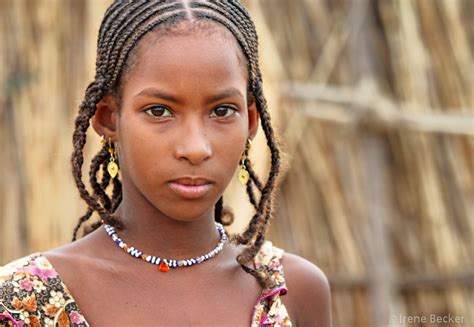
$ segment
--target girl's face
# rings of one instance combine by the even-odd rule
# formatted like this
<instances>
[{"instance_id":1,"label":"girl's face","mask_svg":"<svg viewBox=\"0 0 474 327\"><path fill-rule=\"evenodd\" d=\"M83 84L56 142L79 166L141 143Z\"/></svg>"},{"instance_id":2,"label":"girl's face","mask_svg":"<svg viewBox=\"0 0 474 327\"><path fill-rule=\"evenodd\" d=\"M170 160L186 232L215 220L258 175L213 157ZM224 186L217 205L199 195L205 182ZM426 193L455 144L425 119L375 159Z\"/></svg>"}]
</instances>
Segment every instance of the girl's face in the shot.
<instances>
[{"instance_id":1,"label":"girl's face","mask_svg":"<svg viewBox=\"0 0 474 327\"><path fill-rule=\"evenodd\" d=\"M124 197L147 199L137 203L149 203L165 215L174 219L188 221L201 217L211 210L235 174L247 139L255 136L258 126L258 114L254 103L247 104L247 74L243 64L238 58L238 43L218 33L209 34L190 33L177 36L164 36L153 42L147 42L148 38L142 40L135 59L122 84L120 115L116 109L112 110L110 125L106 135L117 141ZM200 187L208 191L194 197L181 194L173 180L185 177L207 179L211 185ZM94 126L99 133L105 134L100 124L104 100L98 107ZM186 180L180 181L189 184Z\"/></svg>"}]
</instances>

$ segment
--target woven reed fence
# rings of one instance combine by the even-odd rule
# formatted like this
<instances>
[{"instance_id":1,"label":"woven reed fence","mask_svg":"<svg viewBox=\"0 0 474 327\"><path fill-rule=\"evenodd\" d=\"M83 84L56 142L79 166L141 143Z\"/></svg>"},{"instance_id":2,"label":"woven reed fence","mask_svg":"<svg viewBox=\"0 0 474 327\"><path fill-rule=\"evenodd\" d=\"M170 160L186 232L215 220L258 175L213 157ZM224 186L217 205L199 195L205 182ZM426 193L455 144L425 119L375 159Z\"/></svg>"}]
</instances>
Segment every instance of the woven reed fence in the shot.
<instances>
[{"instance_id":1,"label":"woven reed fence","mask_svg":"<svg viewBox=\"0 0 474 327\"><path fill-rule=\"evenodd\" d=\"M261 13L260 29L267 31L261 41L276 52L263 54L266 70L274 72L273 89L279 97L279 127L283 131L290 167L283 181L278 211L270 236L276 243L317 263L328 275L332 288L334 326L474 326L474 173L473 12L473 1L390 0L386 1L317 1L261 0L253 3L253 10Z\"/></svg>"},{"instance_id":2,"label":"woven reed fence","mask_svg":"<svg viewBox=\"0 0 474 327\"><path fill-rule=\"evenodd\" d=\"M281 190L269 238L288 251L302 255L320 266L331 281L334 326L473 326L474 289L474 155L473 84L474 4L468 0L389 0L383 1L353 0L247 0L260 34L261 63L264 71L265 89L275 124L283 137L285 156ZM73 119L88 81L92 78L98 25L109 0L58 1L0 0L0 208L0 264L34 251L44 250L68 242L77 219L84 211L71 177L69 162ZM232 206L237 218L231 230L239 231L252 213L241 188L233 183L225 196L225 202ZM251 157L263 177L268 170L268 160L263 133L259 131ZM463 317L463 323L411 323L409 319L429 315ZM92 131L86 147L86 162L98 149L99 139Z\"/></svg>"}]
</instances>

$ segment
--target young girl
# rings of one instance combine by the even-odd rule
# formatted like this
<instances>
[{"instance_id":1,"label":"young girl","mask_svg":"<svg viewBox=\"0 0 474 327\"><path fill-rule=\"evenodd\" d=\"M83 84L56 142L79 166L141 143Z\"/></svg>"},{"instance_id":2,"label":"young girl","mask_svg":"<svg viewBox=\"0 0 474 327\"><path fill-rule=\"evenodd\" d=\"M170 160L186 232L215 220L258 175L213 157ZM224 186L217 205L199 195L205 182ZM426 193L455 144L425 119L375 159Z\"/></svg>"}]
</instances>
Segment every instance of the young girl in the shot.
<instances>
[{"instance_id":1,"label":"young girl","mask_svg":"<svg viewBox=\"0 0 474 327\"><path fill-rule=\"evenodd\" d=\"M249 14L238 1L125 1L117 0L106 11L99 33L95 80L89 85L75 122L72 162L73 174L82 198L87 202L88 210L75 229L72 243L43 253L34 253L10 263L0 269L0 325L120 326L330 326L330 299L327 279L316 266L300 257L286 253L264 238L270 221L280 158L263 92L258 60L256 31ZM223 208L222 195L238 168L238 178L245 187L255 212L249 224L241 234L227 235L223 225L232 223L232 214ZM260 122L271 152L271 171L265 184L257 177L248 157ZM93 194L86 189L82 178L83 154L87 129L91 125L102 138L102 148L92 161L89 176ZM93 224L82 239L75 241L78 229L96 211L101 220Z\"/></svg>"}]
</instances>

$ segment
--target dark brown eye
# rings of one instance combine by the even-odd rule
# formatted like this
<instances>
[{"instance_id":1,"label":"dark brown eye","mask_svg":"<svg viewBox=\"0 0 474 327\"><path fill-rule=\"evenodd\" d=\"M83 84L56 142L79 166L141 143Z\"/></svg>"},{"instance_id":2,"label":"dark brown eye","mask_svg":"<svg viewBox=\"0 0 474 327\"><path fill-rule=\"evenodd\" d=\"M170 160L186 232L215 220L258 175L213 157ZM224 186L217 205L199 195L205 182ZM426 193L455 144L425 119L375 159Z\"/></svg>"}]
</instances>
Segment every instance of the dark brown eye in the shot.
<instances>
[{"instance_id":1,"label":"dark brown eye","mask_svg":"<svg viewBox=\"0 0 474 327\"><path fill-rule=\"evenodd\" d=\"M221 106L214 109L213 112L215 112L215 115L211 115L212 118L212 116L217 117L228 117L232 115L233 113L237 111L236 109L226 106Z\"/></svg>"},{"instance_id":2,"label":"dark brown eye","mask_svg":"<svg viewBox=\"0 0 474 327\"><path fill-rule=\"evenodd\" d=\"M168 109L162 106L155 106L147 109L145 112L150 115L154 117L164 117L171 116L171 114ZM170 114L166 114L167 111Z\"/></svg>"}]
</instances>

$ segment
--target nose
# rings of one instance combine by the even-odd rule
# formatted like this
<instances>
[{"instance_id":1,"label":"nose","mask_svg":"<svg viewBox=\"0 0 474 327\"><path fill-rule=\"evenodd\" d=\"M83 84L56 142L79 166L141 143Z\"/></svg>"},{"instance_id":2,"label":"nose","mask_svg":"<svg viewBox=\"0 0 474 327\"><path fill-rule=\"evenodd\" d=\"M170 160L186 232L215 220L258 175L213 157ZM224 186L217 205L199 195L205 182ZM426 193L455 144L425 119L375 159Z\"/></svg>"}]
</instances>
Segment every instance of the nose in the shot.
<instances>
[{"instance_id":1,"label":"nose","mask_svg":"<svg viewBox=\"0 0 474 327\"><path fill-rule=\"evenodd\" d=\"M192 165L199 165L199 164L212 156L212 152L211 145L209 141L205 131L201 124L197 123L190 123L187 127L183 129L183 133L179 133L178 141L176 142L175 153L175 157L179 160L185 160L189 161Z\"/></svg>"}]
</instances>

